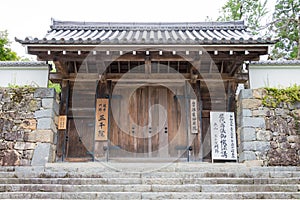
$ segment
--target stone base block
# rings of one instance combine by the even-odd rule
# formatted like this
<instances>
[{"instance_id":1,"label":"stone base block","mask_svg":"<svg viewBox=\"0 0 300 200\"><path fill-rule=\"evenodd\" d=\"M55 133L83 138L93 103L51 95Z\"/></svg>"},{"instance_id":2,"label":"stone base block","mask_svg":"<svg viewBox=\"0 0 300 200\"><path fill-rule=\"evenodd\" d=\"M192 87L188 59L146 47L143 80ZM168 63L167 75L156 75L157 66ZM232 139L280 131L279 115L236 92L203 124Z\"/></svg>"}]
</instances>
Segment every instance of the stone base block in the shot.
<instances>
[{"instance_id":1,"label":"stone base block","mask_svg":"<svg viewBox=\"0 0 300 200\"><path fill-rule=\"evenodd\" d=\"M52 143L54 142L54 132L51 130L37 130L35 133L35 141L37 142Z\"/></svg>"},{"instance_id":2,"label":"stone base block","mask_svg":"<svg viewBox=\"0 0 300 200\"><path fill-rule=\"evenodd\" d=\"M49 143L37 143L37 145L34 151L33 157L31 163L32 166L43 166L47 163L48 163L52 153L51 150L51 144Z\"/></svg>"},{"instance_id":3,"label":"stone base block","mask_svg":"<svg viewBox=\"0 0 300 200\"><path fill-rule=\"evenodd\" d=\"M244 152L240 153L239 158L239 162L242 162L252 160L256 160L256 156L255 152L251 151L242 151Z\"/></svg>"},{"instance_id":4,"label":"stone base block","mask_svg":"<svg viewBox=\"0 0 300 200\"><path fill-rule=\"evenodd\" d=\"M42 107L46 109L53 109L53 110L57 116L59 112L59 106L55 99L49 98L45 98L47 99L42 99Z\"/></svg>"},{"instance_id":5,"label":"stone base block","mask_svg":"<svg viewBox=\"0 0 300 200\"><path fill-rule=\"evenodd\" d=\"M263 166L263 162L264 164L263 160L248 160L243 162L245 163L247 167L252 167L259 166L257 167L262 166Z\"/></svg>"},{"instance_id":6,"label":"stone base block","mask_svg":"<svg viewBox=\"0 0 300 200\"><path fill-rule=\"evenodd\" d=\"M251 127L244 127L240 128L240 138L241 142L250 141L255 141L256 139L256 135L255 128Z\"/></svg>"},{"instance_id":7,"label":"stone base block","mask_svg":"<svg viewBox=\"0 0 300 200\"><path fill-rule=\"evenodd\" d=\"M40 130L51 130L55 132L57 132L57 129L54 121L52 120L54 119L48 118L40 118L42 119L38 119L37 129Z\"/></svg>"},{"instance_id":8,"label":"stone base block","mask_svg":"<svg viewBox=\"0 0 300 200\"><path fill-rule=\"evenodd\" d=\"M37 88L34 94L35 99L36 98L54 98L56 97L56 93L54 88Z\"/></svg>"}]
</instances>

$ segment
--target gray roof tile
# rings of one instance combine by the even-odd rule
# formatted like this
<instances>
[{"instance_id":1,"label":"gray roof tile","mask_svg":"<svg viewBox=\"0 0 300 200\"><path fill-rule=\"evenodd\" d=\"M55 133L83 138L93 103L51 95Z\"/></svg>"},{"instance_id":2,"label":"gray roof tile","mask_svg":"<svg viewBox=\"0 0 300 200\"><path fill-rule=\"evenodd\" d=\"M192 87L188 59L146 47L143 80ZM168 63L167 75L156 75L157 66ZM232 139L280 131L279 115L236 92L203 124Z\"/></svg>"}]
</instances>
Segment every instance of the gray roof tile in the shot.
<instances>
[{"instance_id":1,"label":"gray roof tile","mask_svg":"<svg viewBox=\"0 0 300 200\"><path fill-rule=\"evenodd\" d=\"M253 61L252 60L251 65L300 65L300 60L268 60L264 61Z\"/></svg>"},{"instance_id":2,"label":"gray roof tile","mask_svg":"<svg viewBox=\"0 0 300 200\"><path fill-rule=\"evenodd\" d=\"M0 67L6 67L10 66L14 67L13 66L17 67L24 66L29 66L33 67L38 66L48 66L47 62L45 61L0 61Z\"/></svg>"},{"instance_id":3,"label":"gray roof tile","mask_svg":"<svg viewBox=\"0 0 300 200\"><path fill-rule=\"evenodd\" d=\"M52 20L51 30L42 39L34 38L25 38L24 40L16 39L19 42L25 44L96 44L109 44L107 45L123 44L205 44L252 43L250 44L260 43L271 44L275 42L269 38L263 39L252 35L247 31L243 21L219 22L204 22L182 23L120 23L116 22L112 23L108 22L85 22L63 21L58 21Z\"/></svg>"}]
</instances>

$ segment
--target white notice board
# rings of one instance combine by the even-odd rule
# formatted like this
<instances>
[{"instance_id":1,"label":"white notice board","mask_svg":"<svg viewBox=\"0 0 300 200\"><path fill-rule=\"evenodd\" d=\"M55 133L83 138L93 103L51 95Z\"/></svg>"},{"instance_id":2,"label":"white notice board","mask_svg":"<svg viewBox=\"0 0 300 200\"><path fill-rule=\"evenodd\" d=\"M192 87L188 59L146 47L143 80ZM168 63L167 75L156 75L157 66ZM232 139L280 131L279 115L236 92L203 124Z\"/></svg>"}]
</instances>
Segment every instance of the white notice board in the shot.
<instances>
[{"instance_id":1,"label":"white notice board","mask_svg":"<svg viewBox=\"0 0 300 200\"><path fill-rule=\"evenodd\" d=\"M195 99L191 99L190 102L190 111L191 131L192 134L197 134L198 132L198 125L197 121L198 123L197 114L197 100Z\"/></svg>"},{"instance_id":2,"label":"white notice board","mask_svg":"<svg viewBox=\"0 0 300 200\"><path fill-rule=\"evenodd\" d=\"M210 117L211 137L212 159L213 160L237 160L236 134L235 129L235 122L234 113L232 112L210 112Z\"/></svg>"}]
</instances>

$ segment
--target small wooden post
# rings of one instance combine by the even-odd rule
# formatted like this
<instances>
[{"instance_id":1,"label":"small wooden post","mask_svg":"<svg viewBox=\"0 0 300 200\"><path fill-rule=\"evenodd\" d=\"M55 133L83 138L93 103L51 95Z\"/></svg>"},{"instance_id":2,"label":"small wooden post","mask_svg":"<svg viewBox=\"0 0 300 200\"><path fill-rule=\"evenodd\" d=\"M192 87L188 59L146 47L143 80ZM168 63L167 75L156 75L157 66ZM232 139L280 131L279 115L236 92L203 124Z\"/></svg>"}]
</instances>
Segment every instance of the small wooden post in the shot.
<instances>
[{"instance_id":1,"label":"small wooden post","mask_svg":"<svg viewBox=\"0 0 300 200\"><path fill-rule=\"evenodd\" d=\"M151 72L151 61L149 56L147 56L145 60L145 72L146 74L150 74Z\"/></svg>"}]
</instances>

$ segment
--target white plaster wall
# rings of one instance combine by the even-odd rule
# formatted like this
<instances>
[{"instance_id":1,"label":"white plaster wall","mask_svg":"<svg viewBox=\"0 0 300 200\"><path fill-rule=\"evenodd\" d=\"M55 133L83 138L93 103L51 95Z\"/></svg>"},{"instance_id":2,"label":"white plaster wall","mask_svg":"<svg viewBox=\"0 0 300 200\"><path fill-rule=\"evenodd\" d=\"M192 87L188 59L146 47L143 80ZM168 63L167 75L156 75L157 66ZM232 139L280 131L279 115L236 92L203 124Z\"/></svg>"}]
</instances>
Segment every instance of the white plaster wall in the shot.
<instances>
[{"instance_id":1,"label":"white plaster wall","mask_svg":"<svg viewBox=\"0 0 300 200\"><path fill-rule=\"evenodd\" d=\"M33 67L23 66L25 67L19 66L9 66L7 67L0 67L0 86L3 87L7 87L10 85L9 84L22 86L26 85L30 85L40 87L46 87L48 86L48 82L49 70L47 66L39 66Z\"/></svg>"},{"instance_id":2,"label":"white plaster wall","mask_svg":"<svg viewBox=\"0 0 300 200\"><path fill-rule=\"evenodd\" d=\"M300 65L257 65L259 64L251 65L250 63L249 70L249 78L250 88L253 89L264 87L272 87L283 88L291 86L295 84L300 85Z\"/></svg>"}]
</instances>

